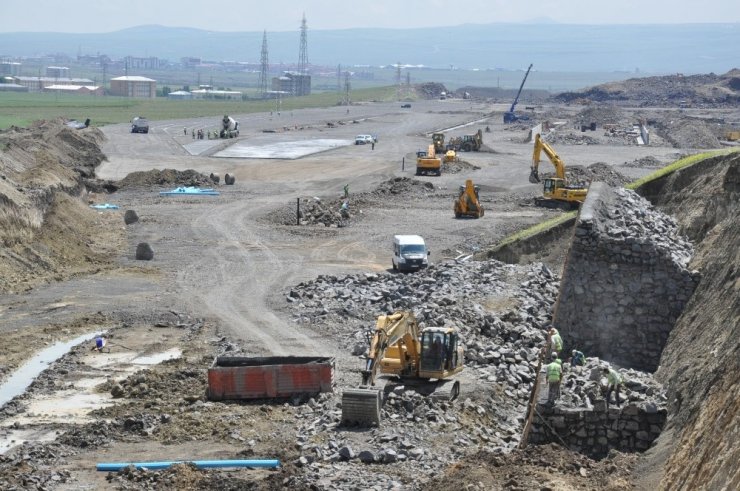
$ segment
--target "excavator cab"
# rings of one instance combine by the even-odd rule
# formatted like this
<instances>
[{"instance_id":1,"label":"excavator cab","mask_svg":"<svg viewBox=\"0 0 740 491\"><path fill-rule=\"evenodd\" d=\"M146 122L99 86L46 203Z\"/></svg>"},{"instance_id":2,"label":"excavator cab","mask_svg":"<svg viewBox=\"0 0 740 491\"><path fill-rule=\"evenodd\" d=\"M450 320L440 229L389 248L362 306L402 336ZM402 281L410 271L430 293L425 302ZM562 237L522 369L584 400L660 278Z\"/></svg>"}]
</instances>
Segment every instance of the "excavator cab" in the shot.
<instances>
[{"instance_id":1,"label":"excavator cab","mask_svg":"<svg viewBox=\"0 0 740 491\"><path fill-rule=\"evenodd\" d=\"M438 376L429 378L442 378L445 371L454 371L461 363L457 355L458 335L456 331L446 332L434 329L422 331L421 346L421 362L420 371L429 372L439 372Z\"/></svg>"}]
</instances>

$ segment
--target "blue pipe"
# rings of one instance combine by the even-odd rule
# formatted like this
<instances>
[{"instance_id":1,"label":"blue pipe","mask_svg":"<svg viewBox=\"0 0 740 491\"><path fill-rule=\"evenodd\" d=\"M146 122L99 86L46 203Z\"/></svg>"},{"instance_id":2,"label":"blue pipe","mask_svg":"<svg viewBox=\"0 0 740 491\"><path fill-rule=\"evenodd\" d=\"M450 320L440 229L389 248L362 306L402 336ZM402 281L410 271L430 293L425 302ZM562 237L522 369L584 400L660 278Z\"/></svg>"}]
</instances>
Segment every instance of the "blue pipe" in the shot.
<instances>
[{"instance_id":1,"label":"blue pipe","mask_svg":"<svg viewBox=\"0 0 740 491\"><path fill-rule=\"evenodd\" d=\"M97 471L110 472L115 472L132 465L137 469L145 468L149 470L154 470L165 469L175 464L186 463L192 463L198 468L246 467L263 468L277 468L280 464L279 460L208 460L186 461L136 462L138 463L98 463L96 467Z\"/></svg>"}]
</instances>

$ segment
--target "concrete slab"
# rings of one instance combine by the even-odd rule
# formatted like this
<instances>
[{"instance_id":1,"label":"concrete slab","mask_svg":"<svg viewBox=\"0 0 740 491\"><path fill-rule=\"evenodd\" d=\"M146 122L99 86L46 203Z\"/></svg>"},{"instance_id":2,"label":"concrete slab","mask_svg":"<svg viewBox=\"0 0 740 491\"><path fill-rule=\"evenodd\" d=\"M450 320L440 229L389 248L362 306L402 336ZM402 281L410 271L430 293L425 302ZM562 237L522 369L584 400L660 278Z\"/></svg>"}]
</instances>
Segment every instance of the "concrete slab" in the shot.
<instances>
[{"instance_id":1,"label":"concrete slab","mask_svg":"<svg viewBox=\"0 0 740 491\"><path fill-rule=\"evenodd\" d=\"M247 142L240 142L214 154L213 157L230 158L278 159L297 159L306 156L330 150L336 148L354 144L353 140L327 139L316 139L312 140L306 140L282 142L259 146L254 146Z\"/></svg>"},{"instance_id":2,"label":"concrete slab","mask_svg":"<svg viewBox=\"0 0 740 491\"><path fill-rule=\"evenodd\" d=\"M183 148L191 155L200 155L222 144L223 144L224 140L194 140L194 142L183 145Z\"/></svg>"}]
</instances>

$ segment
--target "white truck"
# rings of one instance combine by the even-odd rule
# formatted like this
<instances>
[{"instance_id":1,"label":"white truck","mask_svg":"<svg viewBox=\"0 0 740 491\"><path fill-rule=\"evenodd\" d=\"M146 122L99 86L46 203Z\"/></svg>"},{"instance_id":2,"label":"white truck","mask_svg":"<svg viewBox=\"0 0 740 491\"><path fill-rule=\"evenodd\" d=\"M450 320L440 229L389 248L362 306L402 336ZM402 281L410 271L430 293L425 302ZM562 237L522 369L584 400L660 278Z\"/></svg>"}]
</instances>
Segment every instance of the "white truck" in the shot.
<instances>
[{"instance_id":1,"label":"white truck","mask_svg":"<svg viewBox=\"0 0 740 491\"><path fill-rule=\"evenodd\" d=\"M220 138L234 138L239 136L239 122L235 120L231 117L225 114L222 120L222 125L220 133Z\"/></svg>"},{"instance_id":2,"label":"white truck","mask_svg":"<svg viewBox=\"0 0 740 491\"><path fill-rule=\"evenodd\" d=\"M404 271L414 271L428 267L429 263L428 257L430 253L426 246L424 239L418 235L394 235L393 240L393 255L392 262L393 270Z\"/></svg>"}]
</instances>

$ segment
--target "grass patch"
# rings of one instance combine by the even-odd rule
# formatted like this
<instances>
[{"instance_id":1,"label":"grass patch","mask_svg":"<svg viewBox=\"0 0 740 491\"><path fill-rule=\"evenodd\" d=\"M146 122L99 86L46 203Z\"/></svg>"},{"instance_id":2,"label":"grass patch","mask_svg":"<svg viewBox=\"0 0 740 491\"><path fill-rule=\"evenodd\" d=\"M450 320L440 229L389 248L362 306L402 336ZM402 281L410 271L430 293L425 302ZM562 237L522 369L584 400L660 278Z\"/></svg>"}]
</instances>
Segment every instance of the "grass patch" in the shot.
<instances>
[{"instance_id":1,"label":"grass patch","mask_svg":"<svg viewBox=\"0 0 740 491\"><path fill-rule=\"evenodd\" d=\"M655 180L678 170L695 164L708 158L740 151L737 149L725 149L699 153L682 158L656 171L625 186L628 189L634 190L645 184Z\"/></svg>"},{"instance_id":2,"label":"grass patch","mask_svg":"<svg viewBox=\"0 0 740 491\"><path fill-rule=\"evenodd\" d=\"M166 98L144 99L110 96L87 96L68 94L44 93L26 93L0 92L0 128L5 129L11 126L27 127L34 121L60 117L82 121L90 117L94 126L103 126L108 124L127 123L135 116L141 115L152 121L214 116L219 118L225 114L244 114L277 110L276 100L251 99L242 101L224 100L170 100ZM333 92L323 92L301 97L287 97L280 101L280 112L309 108L329 107L336 106L344 95ZM351 97L353 102L380 101L392 101L396 99L396 87L376 87L364 89L352 90Z\"/></svg>"},{"instance_id":3,"label":"grass patch","mask_svg":"<svg viewBox=\"0 0 740 491\"><path fill-rule=\"evenodd\" d=\"M505 238L496 245L497 248L528 238L557 226L575 217L577 213L576 211L570 211L563 214L539 223L526 229L520 231Z\"/></svg>"}]
</instances>

